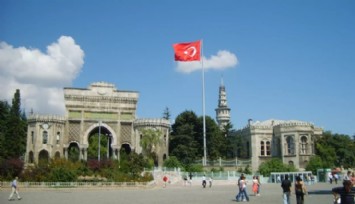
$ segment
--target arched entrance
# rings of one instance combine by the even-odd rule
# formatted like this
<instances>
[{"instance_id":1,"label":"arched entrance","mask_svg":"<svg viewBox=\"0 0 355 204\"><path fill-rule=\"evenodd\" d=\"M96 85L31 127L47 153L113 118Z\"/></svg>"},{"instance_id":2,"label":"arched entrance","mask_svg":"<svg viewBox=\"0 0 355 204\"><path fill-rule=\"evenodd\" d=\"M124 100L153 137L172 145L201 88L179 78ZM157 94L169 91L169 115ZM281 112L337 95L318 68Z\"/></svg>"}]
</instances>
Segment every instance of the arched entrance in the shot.
<instances>
[{"instance_id":1,"label":"arched entrance","mask_svg":"<svg viewBox=\"0 0 355 204\"><path fill-rule=\"evenodd\" d=\"M100 126L92 129L88 134L88 142L87 159L103 160L110 159L113 155L113 151L111 145L113 142L113 136L112 132L106 127L104 126Z\"/></svg>"},{"instance_id":2,"label":"arched entrance","mask_svg":"<svg viewBox=\"0 0 355 204\"><path fill-rule=\"evenodd\" d=\"M34 163L34 155L32 151L30 151L29 154L29 163Z\"/></svg>"},{"instance_id":3,"label":"arched entrance","mask_svg":"<svg viewBox=\"0 0 355 204\"><path fill-rule=\"evenodd\" d=\"M121 153L127 154L127 155L131 153L132 149L131 151L131 148L129 144L122 144L121 149Z\"/></svg>"},{"instance_id":4,"label":"arched entrance","mask_svg":"<svg viewBox=\"0 0 355 204\"><path fill-rule=\"evenodd\" d=\"M80 158L80 150L78 144L75 142L71 142L68 149L68 159L71 161L78 161Z\"/></svg>"},{"instance_id":5,"label":"arched entrance","mask_svg":"<svg viewBox=\"0 0 355 204\"><path fill-rule=\"evenodd\" d=\"M39 152L39 156L38 159L39 157L39 162L37 162L41 165L42 164L47 164L49 161L49 155L48 151L44 150L42 150Z\"/></svg>"}]
</instances>

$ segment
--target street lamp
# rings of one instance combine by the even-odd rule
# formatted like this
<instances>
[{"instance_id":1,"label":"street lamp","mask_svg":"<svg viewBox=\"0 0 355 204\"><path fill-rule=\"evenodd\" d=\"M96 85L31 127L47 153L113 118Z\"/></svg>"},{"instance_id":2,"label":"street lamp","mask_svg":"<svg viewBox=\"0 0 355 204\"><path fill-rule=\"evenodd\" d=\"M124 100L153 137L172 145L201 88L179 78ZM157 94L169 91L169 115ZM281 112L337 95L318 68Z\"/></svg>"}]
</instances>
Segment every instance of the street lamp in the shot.
<instances>
[{"instance_id":1,"label":"street lamp","mask_svg":"<svg viewBox=\"0 0 355 204\"><path fill-rule=\"evenodd\" d=\"M98 160L100 163L100 143L101 129L101 121L99 121L99 133L98 138L99 136L98 141Z\"/></svg>"},{"instance_id":2,"label":"street lamp","mask_svg":"<svg viewBox=\"0 0 355 204\"><path fill-rule=\"evenodd\" d=\"M110 139L112 135L111 134L107 134L107 159L109 159L109 151L110 149L109 150L110 146L109 148Z\"/></svg>"}]
</instances>

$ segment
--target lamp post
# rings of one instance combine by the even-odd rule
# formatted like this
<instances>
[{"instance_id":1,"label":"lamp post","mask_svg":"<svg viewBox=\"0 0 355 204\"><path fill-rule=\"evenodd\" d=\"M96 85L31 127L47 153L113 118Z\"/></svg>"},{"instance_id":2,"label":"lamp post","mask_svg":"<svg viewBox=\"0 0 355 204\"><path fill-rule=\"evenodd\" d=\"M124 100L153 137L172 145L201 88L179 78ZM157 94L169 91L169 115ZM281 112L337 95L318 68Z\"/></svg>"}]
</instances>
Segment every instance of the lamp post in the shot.
<instances>
[{"instance_id":1,"label":"lamp post","mask_svg":"<svg viewBox=\"0 0 355 204\"><path fill-rule=\"evenodd\" d=\"M109 147L110 149L109 145L111 136L111 134L107 134L107 159L109 159L109 149L110 151Z\"/></svg>"},{"instance_id":2,"label":"lamp post","mask_svg":"<svg viewBox=\"0 0 355 204\"><path fill-rule=\"evenodd\" d=\"M98 160L100 163L100 143L101 129L101 121L99 121L99 133L98 138L99 136L98 141Z\"/></svg>"}]
</instances>

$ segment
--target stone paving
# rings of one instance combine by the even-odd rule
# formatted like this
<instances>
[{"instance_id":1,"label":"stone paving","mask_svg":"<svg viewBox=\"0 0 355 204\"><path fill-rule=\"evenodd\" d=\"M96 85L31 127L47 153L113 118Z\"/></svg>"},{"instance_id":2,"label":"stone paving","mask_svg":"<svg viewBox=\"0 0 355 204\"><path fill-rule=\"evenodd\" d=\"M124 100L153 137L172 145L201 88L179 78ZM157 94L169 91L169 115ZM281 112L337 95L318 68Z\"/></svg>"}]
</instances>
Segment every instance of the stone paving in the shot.
<instances>
[{"instance_id":1,"label":"stone paving","mask_svg":"<svg viewBox=\"0 0 355 204\"><path fill-rule=\"evenodd\" d=\"M111 188L107 189L101 188L80 188L50 189L24 188L20 189L20 194L23 199L11 201L7 200L10 193L10 187L2 187L0 191L0 204L11 203L34 204L48 203L49 204L66 204L70 203L93 204L115 204L119 203L128 204L188 204L194 204L198 203L209 204L215 204L236 203L235 197L237 192L237 187L233 184L228 184L215 182L212 188L203 188L197 180L192 186L185 186L181 183L167 186L168 187L157 186L146 188ZM251 185L248 186L248 192L250 196L250 204L256 203L269 204L282 203L282 196L280 184L262 184L261 189L261 196L257 196L251 195ZM313 185L307 186L309 193L305 198L305 203L332 203L332 195L330 189L336 186L325 183L318 183ZM294 193L291 198L291 203L296 203Z\"/></svg>"}]
</instances>

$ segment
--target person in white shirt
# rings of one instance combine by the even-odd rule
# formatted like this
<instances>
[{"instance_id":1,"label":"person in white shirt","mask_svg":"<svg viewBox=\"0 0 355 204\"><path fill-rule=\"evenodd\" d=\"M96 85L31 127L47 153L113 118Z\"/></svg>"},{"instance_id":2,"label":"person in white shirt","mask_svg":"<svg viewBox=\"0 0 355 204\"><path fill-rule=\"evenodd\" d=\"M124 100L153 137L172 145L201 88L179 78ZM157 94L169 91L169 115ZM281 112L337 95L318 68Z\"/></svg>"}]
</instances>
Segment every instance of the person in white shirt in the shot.
<instances>
[{"instance_id":1,"label":"person in white shirt","mask_svg":"<svg viewBox=\"0 0 355 204\"><path fill-rule=\"evenodd\" d=\"M12 200L13 200L14 193L15 194L17 195L17 199L20 200L22 199L19 194L18 189L17 183L18 177L14 177L16 178L12 181L11 185L12 191L8 199L9 201Z\"/></svg>"}]
</instances>

